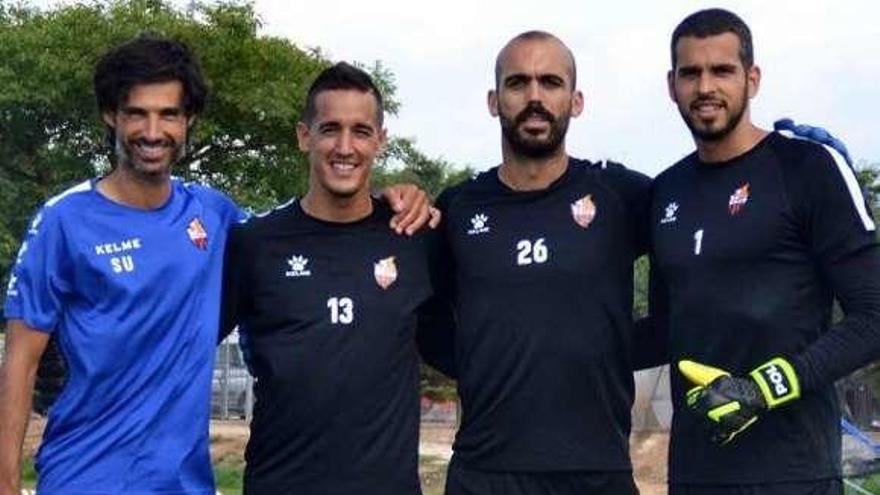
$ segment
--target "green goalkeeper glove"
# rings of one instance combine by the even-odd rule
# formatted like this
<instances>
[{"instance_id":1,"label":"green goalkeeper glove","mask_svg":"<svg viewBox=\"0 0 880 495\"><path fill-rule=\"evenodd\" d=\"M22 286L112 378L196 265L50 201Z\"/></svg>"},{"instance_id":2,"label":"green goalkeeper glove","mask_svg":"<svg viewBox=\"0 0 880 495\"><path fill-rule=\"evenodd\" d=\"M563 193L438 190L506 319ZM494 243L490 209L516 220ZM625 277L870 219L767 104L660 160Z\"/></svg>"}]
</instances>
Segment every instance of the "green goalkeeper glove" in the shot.
<instances>
[{"instance_id":1,"label":"green goalkeeper glove","mask_svg":"<svg viewBox=\"0 0 880 495\"><path fill-rule=\"evenodd\" d=\"M750 372L748 377L735 377L723 370L688 360L679 361L678 367L682 374L697 386L689 390L686 395L686 403L689 409L707 420L712 432L712 441L721 444L727 444L738 434L754 423L763 411L776 408L800 397L799 381L793 366L784 358L776 357Z\"/></svg>"}]
</instances>

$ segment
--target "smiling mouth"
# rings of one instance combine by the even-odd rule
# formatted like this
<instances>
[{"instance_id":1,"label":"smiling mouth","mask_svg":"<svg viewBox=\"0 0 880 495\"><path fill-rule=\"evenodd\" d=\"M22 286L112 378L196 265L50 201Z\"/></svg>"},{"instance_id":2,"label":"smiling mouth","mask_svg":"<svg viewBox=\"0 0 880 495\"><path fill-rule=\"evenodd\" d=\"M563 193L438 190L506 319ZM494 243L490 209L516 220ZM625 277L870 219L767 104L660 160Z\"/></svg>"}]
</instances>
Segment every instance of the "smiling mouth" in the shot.
<instances>
[{"instance_id":1,"label":"smiling mouth","mask_svg":"<svg viewBox=\"0 0 880 495\"><path fill-rule=\"evenodd\" d=\"M337 162L331 162L331 169L339 173L346 174L352 172L357 166L356 164L348 162L341 162L335 161Z\"/></svg>"},{"instance_id":2,"label":"smiling mouth","mask_svg":"<svg viewBox=\"0 0 880 495\"><path fill-rule=\"evenodd\" d=\"M699 115L713 115L723 110L726 106L723 102L719 101L699 101L691 105L691 110Z\"/></svg>"},{"instance_id":3,"label":"smiling mouth","mask_svg":"<svg viewBox=\"0 0 880 495\"><path fill-rule=\"evenodd\" d=\"M142 160L149 161L157 161L163 158L171 147L168 143L162 142L149 143L141 141L133 143L132 148Z\"/></svg>"}]
</instances>

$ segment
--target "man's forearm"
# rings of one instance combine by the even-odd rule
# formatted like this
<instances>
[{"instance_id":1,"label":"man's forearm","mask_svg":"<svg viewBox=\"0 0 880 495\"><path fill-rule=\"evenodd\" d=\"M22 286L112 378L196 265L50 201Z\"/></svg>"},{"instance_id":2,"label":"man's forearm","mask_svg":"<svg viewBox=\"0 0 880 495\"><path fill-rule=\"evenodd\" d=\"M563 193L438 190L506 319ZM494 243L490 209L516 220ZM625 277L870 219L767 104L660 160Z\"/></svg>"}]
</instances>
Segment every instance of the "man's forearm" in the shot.
<instances>
[{"instance_id":1,"label":"man's forearm","mask_svg":"<svg viewBox=\"0 0 880 495\"><path fill-rule=\"evenodd\" d=\"M31 406L31 398L37 367L33 366L23 366L14 362L14 359L8 359L0 368L0 495L20 494L21 451L24 439Z\"/></svg>"},{"instance_id":2,"label":"man's forearm","mask_svg":"<svg viewBox=\"0 0 880 495\"><path fill-rule=\"evenodd\" d=\"M4 360L0 369L0 495L20 495L21 452L31 407L32 395L39 361L48 341L48 335L34 330L18 320L9 320L6 336Z\"/></svg>"}]
</instances>

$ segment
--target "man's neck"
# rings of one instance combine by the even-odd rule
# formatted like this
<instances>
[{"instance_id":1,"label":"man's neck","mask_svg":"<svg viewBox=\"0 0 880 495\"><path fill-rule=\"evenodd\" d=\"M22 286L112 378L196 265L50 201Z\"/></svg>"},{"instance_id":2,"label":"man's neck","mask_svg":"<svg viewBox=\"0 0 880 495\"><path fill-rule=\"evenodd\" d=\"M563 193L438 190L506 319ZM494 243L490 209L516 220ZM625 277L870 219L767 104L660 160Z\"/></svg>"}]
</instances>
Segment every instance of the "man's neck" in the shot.
<instances>
[{"instance_id":1,"label":"man's neck","mask_svg":"<svg viewBox=\"0 0 880 495\"><path fill-rule=\"evenodd\" d=\"M498 169L498 176L502 183L516 191L530 191L546 189L555 181L564 174L567 169L569 159L562 146L558 151L552 155L545 158L531 158L513 154L504 149L504 161Z\"/></svg>"},{"instance_id":2,"label":"man's neck","mask_svg":"<svg viewBox=\"0 0 880 495\"><path fill-rule=\"evenodd\" d=\"M125 167L118 165L110 174L101 180L96 185L98 192L114 202L137 209L148 210L157 209L166 203L171 193L171 184L170 175L164 175L160 177L148 178L140 177Z\"/></svg>"},{"instance_id":3,"label":"man's neck","mask_svg":"<svg viewBox=\"0 0 880 495\"><path fill-rule=\"evenodd\" d=\"M726 162L742 155L746 153L756 146L769 132L759 128L748 122L744 122L742 125L720 140L716 141L703 141L695 139L697 149L697 153L701 161L705 163L717 163Z\"/></svg>"},{"instance_id":4,"label":"man's neck","mask_svg":"<svg viewBox=\"0 0 880 495\"><path fill-rule=\"evenodd\" d=\"M348 197L339 196L328 193L320 193L310 189L300 202L303 212L314 218L325 221L337 223L351 223L367 217L373 212L373 205L368 190L358 192Z\"/></svg>"}]
</instances>

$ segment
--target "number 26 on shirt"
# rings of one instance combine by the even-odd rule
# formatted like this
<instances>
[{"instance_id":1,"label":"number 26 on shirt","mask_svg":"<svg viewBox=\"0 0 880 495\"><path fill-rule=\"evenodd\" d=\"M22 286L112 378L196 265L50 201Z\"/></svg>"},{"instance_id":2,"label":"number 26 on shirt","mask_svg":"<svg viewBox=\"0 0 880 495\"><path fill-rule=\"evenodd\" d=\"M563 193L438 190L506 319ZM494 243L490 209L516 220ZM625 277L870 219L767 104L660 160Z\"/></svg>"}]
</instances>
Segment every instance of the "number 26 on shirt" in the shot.
<instances>
[{"instance_id":1,"label":"number 26 on shirt","mask_svg":"<svg viewBox=\"0 0 880 495\"><path fill-rule=\"evenodd\" d=\"M549 256L549 251L544 238L540 238L533 241L526 239L518 241L516 246L517 256L517 265L521 266L534 264L540 264L546 262Z\"/></svg>"}]
</instances>

